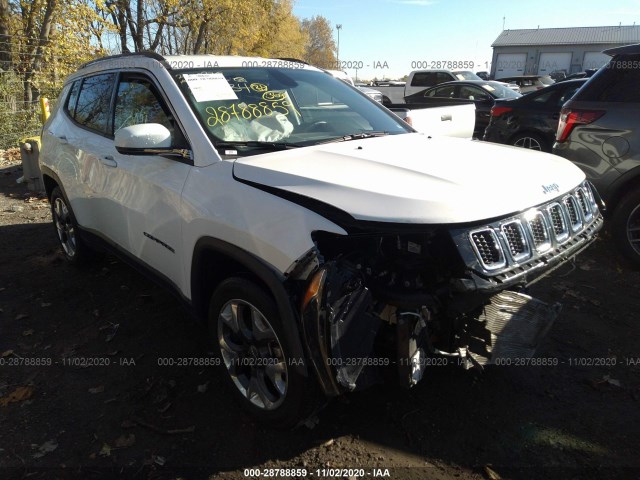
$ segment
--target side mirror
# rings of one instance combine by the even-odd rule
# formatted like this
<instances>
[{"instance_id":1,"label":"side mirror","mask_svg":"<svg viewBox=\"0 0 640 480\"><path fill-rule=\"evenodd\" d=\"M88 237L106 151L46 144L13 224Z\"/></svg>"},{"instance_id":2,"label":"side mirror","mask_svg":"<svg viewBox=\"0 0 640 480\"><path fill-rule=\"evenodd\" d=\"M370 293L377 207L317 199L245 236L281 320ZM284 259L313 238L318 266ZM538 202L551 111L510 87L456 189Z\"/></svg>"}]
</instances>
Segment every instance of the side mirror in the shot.
<instances>
[{"instance_id":1,"label":"side mirror","mask_svg":"<svg viewBox=\"0 0 640 480\"><path fill-rule=\"evenodd\" d=\"M147 123L133 125L119 129L115 134L114 144L116 149L119 153L131 155L146 155L161 154L176 155L185 158L189 158L190 154L188 150L172 148L172 143L171 132L164 125L155 123Z\"/></svg>"}]
</instances>

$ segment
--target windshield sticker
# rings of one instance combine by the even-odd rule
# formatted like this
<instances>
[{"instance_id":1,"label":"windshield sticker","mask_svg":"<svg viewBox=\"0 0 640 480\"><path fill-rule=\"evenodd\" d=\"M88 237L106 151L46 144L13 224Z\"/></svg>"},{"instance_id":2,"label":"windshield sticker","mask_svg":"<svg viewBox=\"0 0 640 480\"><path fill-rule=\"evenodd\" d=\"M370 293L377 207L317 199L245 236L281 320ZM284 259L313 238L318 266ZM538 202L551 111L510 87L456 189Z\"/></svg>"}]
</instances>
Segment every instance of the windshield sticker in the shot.
<instances>
[{"instance_id":1,"label":"windshield sticker","mask_svg":"<svg viewBox=\"0 0 640 480\"><path fill-rule=\"evenodd\" d=\"M184 74L183 76L191 91L196 102L203 102L225 100L238 100L237 96L222 73L201 73L197 74Z\"/></svg>"},{"instance_id":2,"label":"windshield sticker","mask_svg":"<svg viewBox=\"0 0 640 480\"><path fill-rule=\"evenodd\" d=\"M208 116L207 121L208 128L229 123L232 119L249 121L266 116L279 113L286 116L293 112L298 115L301 115L289 101L281 100L283 101L274 101L254 103L248 104L244 103L234 104L227 106L211 107L213 106L206 107L205 111Z\"/></svg>"},{"instance_id":3,"label":"windshield sticker","mask_svg":"<svg viewBox=\"0 0 640 480\"><path fill-rule=\"evenodd\" d=\"M247 92L251 94L262 93L268 91L268 86L264 84L260 83L251 83L247 82L245 78L239 77L235 77L229 84L234 92Z\"/></svg>"}]
</instances>

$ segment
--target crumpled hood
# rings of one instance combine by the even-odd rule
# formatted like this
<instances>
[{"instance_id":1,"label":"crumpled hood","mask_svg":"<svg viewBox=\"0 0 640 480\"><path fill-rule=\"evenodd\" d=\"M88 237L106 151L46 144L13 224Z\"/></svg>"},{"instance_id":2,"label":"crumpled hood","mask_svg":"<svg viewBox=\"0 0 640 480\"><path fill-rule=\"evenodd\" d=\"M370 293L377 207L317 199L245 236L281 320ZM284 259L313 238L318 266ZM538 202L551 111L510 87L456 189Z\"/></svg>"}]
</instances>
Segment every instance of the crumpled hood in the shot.
<instances>
[{"instance_id":1,"label":"crumpled hood","mask_svg":"<svg viewBox=\"0 0 640 480\"><path fill-rule=\"evenodd\" d=\"M507 215L550 201L577 186L585 177L581 170L565 159L549 154L477 141L443 137L431 138L421 134L402 134L321 145L241 158L235 161L234 176L238 179L293 193L323 202L346 212L357 219L380 222L431 224L475 222Z\"/></svg>"}]
</instances>

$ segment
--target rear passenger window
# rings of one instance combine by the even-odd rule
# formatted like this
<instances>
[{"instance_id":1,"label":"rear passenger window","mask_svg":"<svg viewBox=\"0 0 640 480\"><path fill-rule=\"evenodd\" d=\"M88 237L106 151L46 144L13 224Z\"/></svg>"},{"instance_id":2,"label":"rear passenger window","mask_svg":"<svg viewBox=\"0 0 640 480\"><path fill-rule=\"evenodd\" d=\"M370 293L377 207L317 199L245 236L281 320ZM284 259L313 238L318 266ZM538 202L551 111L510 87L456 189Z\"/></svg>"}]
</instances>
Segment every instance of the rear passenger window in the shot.
<instances>
[{"instance_id":1,"label":"rear passenger window","mask_svg":"<svg viewBox=\"0 0 640 480\"><path fill-rule=\"evenodd\" d=\"M109 114L111 98L115 79L115 74L111 73L85 78L82 82L73 117L78 123L94 131L105 134L109 132Z\"/></svg>"},{"instance_id":2,"label":"rear passenger window","mask_svg":"<svg viewBox=\"0 0 640 480\"><path fill-rule=\"evenodd\" d=\"M68 98L66 108L65 108L67 112L73 119L75 115L75 111L81 80L77 80L72 84L70 92Z\"/></svg>"}]
</instances>

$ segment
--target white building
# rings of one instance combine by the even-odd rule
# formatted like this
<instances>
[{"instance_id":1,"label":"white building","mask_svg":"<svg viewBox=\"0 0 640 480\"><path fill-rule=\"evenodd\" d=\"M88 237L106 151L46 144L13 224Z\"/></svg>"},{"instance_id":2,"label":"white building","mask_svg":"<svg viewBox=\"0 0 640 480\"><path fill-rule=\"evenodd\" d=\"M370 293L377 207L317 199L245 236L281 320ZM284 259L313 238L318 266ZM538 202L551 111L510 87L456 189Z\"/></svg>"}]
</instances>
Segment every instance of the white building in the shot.
<instances>
[{"instance_id":1,"label":"white building","mask_svg":"<svg viewBox=\"0 0 640 480\"><path fill-rule=\"evenodd\" d=\"M640 43L640 26L625 26L558 28L549 28L505 30L499 35L492 45L494 49L490 74L496 79L513 76L533 74L549 74L556 71L563 71L567 74L583 71L592 68L599 68L607 62L609 57L601 52L606 49L633 43Z\"/></svg>"}]
</instances>

